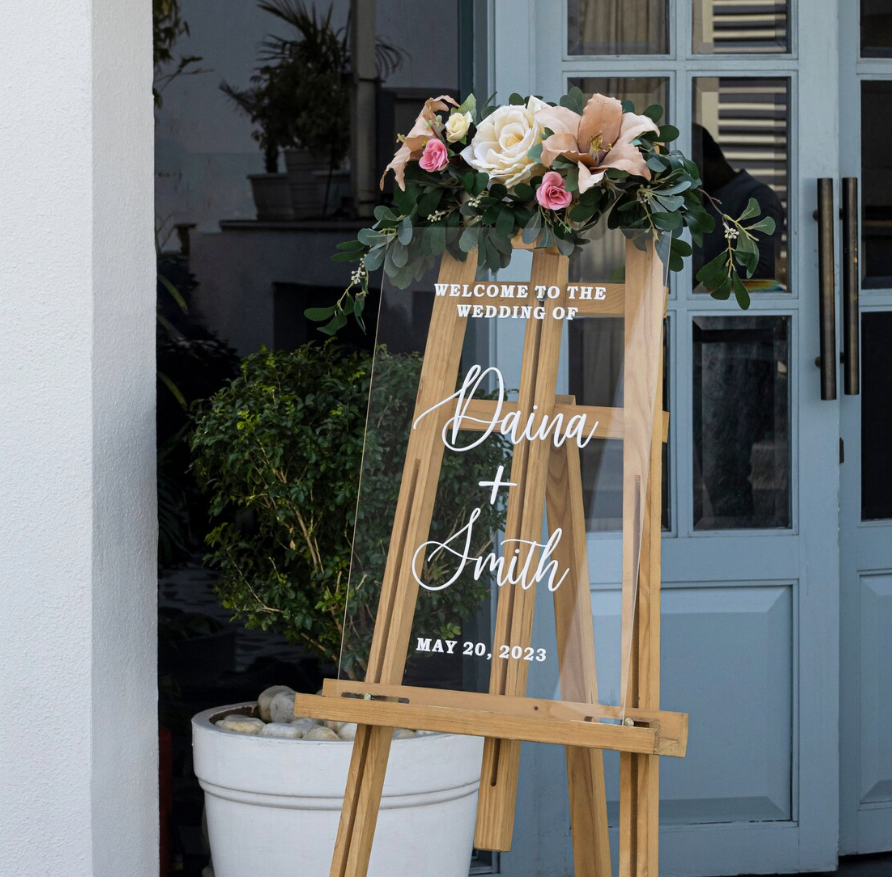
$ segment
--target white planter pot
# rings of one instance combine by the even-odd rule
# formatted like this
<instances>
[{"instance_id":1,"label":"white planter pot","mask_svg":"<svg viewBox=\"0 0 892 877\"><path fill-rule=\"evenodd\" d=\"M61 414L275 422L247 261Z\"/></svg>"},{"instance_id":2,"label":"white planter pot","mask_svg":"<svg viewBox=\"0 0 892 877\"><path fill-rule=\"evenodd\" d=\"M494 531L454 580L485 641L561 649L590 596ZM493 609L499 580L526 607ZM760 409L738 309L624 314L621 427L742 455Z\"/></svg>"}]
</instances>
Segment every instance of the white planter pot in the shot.
<instances>
[{"instance_id":1,"label":"white planter pot","mask_svg":"<svg viewBox=\"0 0 892 877\"><path fill-rule=\"evenodd\" d=\"M326 170L313 172L317 187L317 197L322 207L322 216L327 217L337 213L345 201L351 199L351 187L350 170L336 169L330 172Z\"/></svg>"},{"instance_id":2,"label":"white planter pot","mask_svg":"<svg viewBox=\"0 0 892 877\"><path fill-rule=\"evenodd\" d=\"M294 219L320 218L323 210L323 203L315 172L326 170L328 164L326 158L304 150L286 149L284 155Z\"/></svg>"},{"instance_id":3,"label":"white planter pot","mask_svg":"<svg viewBox=\"0 0 892 877\"><path fill-rule=\"evenodd\" d=\"M249 712L254 703L208 710L192 718L195 773L205 793L206 813L215 877L294 874L303 877L328 877L352 749L349 742L292 740L243 735L217 728L213 721L233 712ZM467 877L473 842L483 738L439 734L393 741L368 875L375 877Z\"/></svg>"},{"instance_id":4,"label":"white planter pot","mask_svg":"<svg viewBox=\"0 0 892 877\"><path fill-rule=\"evenodd\" d=\"M293 219L293 210L287 174L255 174L247 176L250 182L258 221L281 221Z\"/></svg>"}]
</instances>

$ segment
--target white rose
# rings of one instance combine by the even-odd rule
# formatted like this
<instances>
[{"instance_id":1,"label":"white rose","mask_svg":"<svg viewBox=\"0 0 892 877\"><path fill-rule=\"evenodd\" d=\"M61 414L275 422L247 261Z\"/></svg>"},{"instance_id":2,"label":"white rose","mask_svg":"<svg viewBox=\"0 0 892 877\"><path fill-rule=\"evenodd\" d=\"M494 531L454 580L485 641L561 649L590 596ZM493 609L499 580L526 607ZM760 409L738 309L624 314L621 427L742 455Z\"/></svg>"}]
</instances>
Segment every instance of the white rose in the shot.
<instances>
[{"instance_id":1,"label":"white rose","mask_svg":"<svg viewBox=\"0 0 892 877\"><path fill-rule=\"evenodd\" d=\"M526 105L509 105L498 108L478 125L474 138L461 153L461 157L475 170L487 173L493 181L502 183L509 188L529 180L543 166L527 156L528 151L540 141L543 129L536 120L536 113L547 106L543 101L531 96Z\"/></svg>"},{"instance_id":2,"label":"white rose","mask_svg":"<svg viewBox=\"0 0 892 877\"><path fill-rule=\"evenodd\" d=\"M463 139L466 135L472 120L470 112L461 113L455 112L450 115L445 126L446 138L448 142L454 143Z\"/></svg>"}]
</instances>

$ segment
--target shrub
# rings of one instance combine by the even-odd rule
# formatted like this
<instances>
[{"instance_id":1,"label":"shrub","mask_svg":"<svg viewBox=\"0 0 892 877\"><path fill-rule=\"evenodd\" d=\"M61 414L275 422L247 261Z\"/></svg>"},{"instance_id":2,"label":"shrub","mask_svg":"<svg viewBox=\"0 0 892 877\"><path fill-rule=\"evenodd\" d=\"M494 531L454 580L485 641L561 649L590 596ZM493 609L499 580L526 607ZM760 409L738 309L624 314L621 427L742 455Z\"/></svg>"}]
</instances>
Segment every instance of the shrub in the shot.
<instances>
[{"instance_id":1,"label":"shrub","mask_svg":"<svg viewBox=\"0 0 892 877\"><path fill-rule=\"evenodd\" d=\"M415 399L422 359L416 355L393 355L379 347L370 430L363 459L363 441L372 366L370 353L347 354L331 343L305 346L293 352L262 351L243 360L240 376L214 395L199 412L191 442L197 479L210 498L210 513L219 521L206 538L211 550L207 560L219 569L218 596L248 627L274 631L310 647L323 661L337 661L346 613L351 629L341 668L351 676L361 675L368 652ZM491 476L508 455L507 442L494 437L469 453L445 455L430 538L445 539L461 527L470 514L467 485ZM454 637L459 622L474 616L488 593L488 583L464 577L454 585L419 600L415 621L418 631ZM475 552L486 551L493 533L504 525L503 509L484 503L476 528ZM356 582L347 594L360 465L363 469L363 494L356 533ZM435 564L425 568L425 582L443 581L450 574Z\"/></svg>"}]
</instances>

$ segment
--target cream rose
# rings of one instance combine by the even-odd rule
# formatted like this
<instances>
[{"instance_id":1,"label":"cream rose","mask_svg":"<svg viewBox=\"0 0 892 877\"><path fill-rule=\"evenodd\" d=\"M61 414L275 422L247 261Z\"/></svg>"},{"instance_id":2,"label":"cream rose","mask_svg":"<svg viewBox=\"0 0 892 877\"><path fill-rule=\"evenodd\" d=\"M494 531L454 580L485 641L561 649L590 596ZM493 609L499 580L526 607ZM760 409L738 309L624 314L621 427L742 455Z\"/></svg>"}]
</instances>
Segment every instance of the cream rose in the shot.
<instances>
[{"instance_id":1,"label":"cream rose","mask_svg":"<svg viewBox=\"0 0 892 877\"><path fill-rule=\"evenodd\" d=\"M528 151L539 142L544 129L537 121L536 114L548 106L536 97L530 97L526 105L509 105L498 108L477 126L475 135L471 142L461 153L462 158L477 171L487 173L493 181L501 183L510 188L521 182L526 182L537 172L543 170L542 165L527 156Z\"/></svg>"},{"instance_id":2,"label":"cream rose","mask_svg":"<svg viewBox=\"0 0 892 877\"><path fill-rule=\"evenodd\" d=\"M461 113L455 112L449 116L445 126L445 132L447 141L451 143L457 142L463 139L467 133L472 120L470 112Z\"/></svg>"}]
</instances>

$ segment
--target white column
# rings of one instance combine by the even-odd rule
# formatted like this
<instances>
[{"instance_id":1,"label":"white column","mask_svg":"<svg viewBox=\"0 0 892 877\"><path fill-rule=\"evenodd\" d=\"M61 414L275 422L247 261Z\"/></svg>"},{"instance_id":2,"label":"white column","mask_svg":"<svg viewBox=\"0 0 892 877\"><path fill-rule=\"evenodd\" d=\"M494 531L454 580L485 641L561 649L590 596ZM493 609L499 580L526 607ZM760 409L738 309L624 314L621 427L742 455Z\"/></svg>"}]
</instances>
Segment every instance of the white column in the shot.
<instances>
[{"instance_id":1,"label":"white column","mask_svg":"<svg viewBox=\"0 0 892 877\"><path fill-rule=\"evenodd\" d=\"M0 432L0 767L0 856L3 874L113 877L158 875L157 732L155 660L154 304L151 3L135 0L30 0L4 4L0 37L0 394L3 411Z\"/></svg>"}]
</instances>

